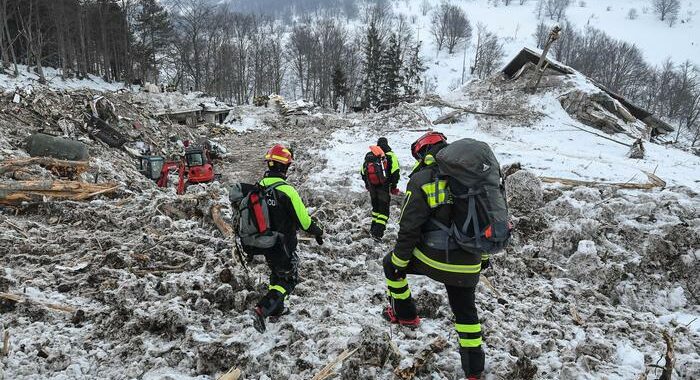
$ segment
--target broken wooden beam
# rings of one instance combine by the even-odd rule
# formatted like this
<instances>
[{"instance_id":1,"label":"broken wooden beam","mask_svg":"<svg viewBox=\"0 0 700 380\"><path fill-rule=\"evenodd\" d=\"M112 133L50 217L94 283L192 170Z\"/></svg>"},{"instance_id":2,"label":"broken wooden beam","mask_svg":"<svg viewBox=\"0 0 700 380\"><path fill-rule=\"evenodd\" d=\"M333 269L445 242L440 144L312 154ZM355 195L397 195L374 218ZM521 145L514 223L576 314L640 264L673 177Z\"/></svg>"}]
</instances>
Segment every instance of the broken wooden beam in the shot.
<instances>
[{"instance_id":1,"label":"broken wooden beam","mask_svg":"<svg viewBox=\"0 0 700 380\"><path fill-rule=\"evenodd\" d=\"M359 347L352 350L348 349L344 350L341 354L328 364L311 379L314 380L324 380L330 377L334 374L333 372L333 368L340 363L341 363L346 359L355 353L359 348Z\"/></svg>"},{"instance_id":2,"label":"broken wooden beam","mask_svg":"<svg viewBox=\"0 0 700 380\"><path fill-rule=\"evenodd\" d=\"M632 183L628 182L622 183L605 182L591 181L578 180L562 178L541 176L539 177L541 181L548 183L558 183L569 186L587 186L591 187L598 186L609 186L624 189L633 189L648 190L656 188L663 188L666 186L666 182L654 174L644 171L650 181L646 183Z\"/></svg>"},{"instance_id":3,"label":"broken wooden beam","mask_svg":"<svg viewBox=\"0 0 700 380\"><path fill-rule=\"evenodd\" d=\"M0 292L0 299L4 299L12 302L19 303L29 303L34 304L53 310L65 312L73 313L77 311L77 309L69 306L57 304L42 302L30 299L21 295L10 293Z\"/></svg>"},{"instance_id":4,"label":"broken wooden beam","mask_svg":"<svg viewBox=\"0 0 700 380\"><path fill-rule=\"evenodd\" d=\"M73 161L63 160L47 157L33 157L29 158L22 158L6 160L0 163L0 175L10 171L14 171L20 168L32 165L40 165L54 172L70 172L78 175L84 172L88 169L89 165L88 161Z\"/></svg>"},{"instance_id":5,"label":"broken wooden beam","mask_svg":"<svg viewBox=\"0 0 700 380\"><path fill-rule=\"evenodd\" d=\"M2 356L7 356L9 353L10 349L9 338L10 338L9 331L7 330L4 331L3 341Z\"/></svg>"},{"instance_id":6,"label":"broken wooden beam","mask_svg":"<svg viewBox=\"0 0 700 380\"><path fill-rule=\"evenodd\" d=\"M77 201L84 200L103 194L114 192L118 189L119 185L115 183L94 184L74 181L29 180L31 181L16 181L0 182L0 204L6 205L24 202L44 202L46 198L58 200L73 200Z\"/></svg>"},{"instance_id":7,"label":"broken wooden beam","mask_svg":"<svg viewBox=\"0 0 700 380\"><path fill-rule=\"evenodd\" d=\"M236 368L232 367L229 371L217 378L217 380L238 380L240 379L242 375L242 371L238 368Z\"/></svg>"}]
</instances>

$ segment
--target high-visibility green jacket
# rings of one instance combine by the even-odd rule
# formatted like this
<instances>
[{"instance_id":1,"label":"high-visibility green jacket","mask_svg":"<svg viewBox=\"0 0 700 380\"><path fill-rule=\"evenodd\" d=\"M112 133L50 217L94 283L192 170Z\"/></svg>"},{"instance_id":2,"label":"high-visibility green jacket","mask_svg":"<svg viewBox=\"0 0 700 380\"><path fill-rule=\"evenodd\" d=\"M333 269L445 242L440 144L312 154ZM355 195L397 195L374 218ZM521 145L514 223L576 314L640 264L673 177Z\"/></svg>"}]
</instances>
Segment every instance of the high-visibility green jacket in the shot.
<instances>
[{"instance_id":1,"label":"high-visibility green jacket","mask_svg":"<svg viewBox=\"0 0 700 380\"><path fill-rule=\"evenodd\" d=\"M417 164L409 180L399 222L400 227L396 244L392 254L392 263L400 268L406 268L407 273L422 274L426 275L437 281L451 285L468 287L475 286L478 282L482 259L481 255L467 252L459 248L447 250L443 249L434 249L425 245L422 237L425 232L438 230L430 221L433 217L443 224L449 226L452 221L452 206L453 202L446 180L437 178L438 169L434 159L437 150L427 155L423 160Z\"/></svg>"},{"instance_id":2,"label":"high-visibility green jacket","mask_svg":"<svg viewBox=\"0 0 700 380\"><path fill-rule=\"evenodd\" d=\"M288 252L293 252L297 246L297 231L300 229L315 234L319 233L320 227L312 220L307 209L295 188L286 182L283 175L275 172L267 172L262 180L260 180L259 185L266 187L282 182L283 184L274 189L274 199L268 202L268 208L270 215L270 229L282 234L282 243ZM243 189L244 193L249 192L254 186L250 184L244 184ZM253 254L260 254L264 253L262 249L249 248Z\"/></svg>"}]
</instances>

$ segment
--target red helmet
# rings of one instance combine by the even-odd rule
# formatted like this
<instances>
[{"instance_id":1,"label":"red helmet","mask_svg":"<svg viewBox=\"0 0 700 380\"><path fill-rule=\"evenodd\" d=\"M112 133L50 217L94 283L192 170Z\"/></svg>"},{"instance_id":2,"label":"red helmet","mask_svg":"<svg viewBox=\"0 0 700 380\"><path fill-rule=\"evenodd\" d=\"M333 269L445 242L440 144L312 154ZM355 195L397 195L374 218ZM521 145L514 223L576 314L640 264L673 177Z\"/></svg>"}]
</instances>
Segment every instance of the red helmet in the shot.
<instances>
[{"instance_id":1,"label":"red helmet","mask_svg":"<svg viewBox=\"0 0 700 380\"><path fill-rule=\"evenodd\" d=\"M293 159L293 155L290 150L286 148L280 144L276 144L266 153L265 157L265 161L271 162L277 162L286 165L290 165Z\"/></svg>"},{"instance_id":2,"label":"red helmet","mask_svg":"<svg viewBox=\"0 0 700 380\"><path fill-rule=\"evenodd\" d=\"M430 131L426 133L415 141L411 146L411 152L413 156L416 160L422 159L421 152L427 147L436 144L440 142L447 142L445 135L439 132Z\"/></svg>"}]
</instances>

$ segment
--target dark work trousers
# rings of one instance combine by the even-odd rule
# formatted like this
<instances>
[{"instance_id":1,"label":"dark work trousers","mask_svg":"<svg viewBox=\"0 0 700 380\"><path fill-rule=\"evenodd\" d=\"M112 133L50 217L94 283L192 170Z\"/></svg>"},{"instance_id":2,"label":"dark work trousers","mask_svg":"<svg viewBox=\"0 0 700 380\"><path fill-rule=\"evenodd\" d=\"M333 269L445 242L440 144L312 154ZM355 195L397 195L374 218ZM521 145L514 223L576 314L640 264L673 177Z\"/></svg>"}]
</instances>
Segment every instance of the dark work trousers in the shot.
<instances>
[{"instance_id":1,"label":"dark work trousers","mask_svg":"<svg viewBox=\"0 0 700 380\"><path fill-rule=\"evenodd\" d=\"M373 237L382 238L389 218L390 206L390 184L386 183L386 184L378 186L369 185L369 189L372 207L372 222L370 232Z\"/></svg>"},{"instance_id":2,"label":"dark work trousers","mask_svg":"<svg viewBox=\"0 0 700 380\"><path fill-rule=\"evenodd\" d=\"M485 356L481 346L482 342L482 333L475 301L475 287L460 287L445 285L447 292L450 306L455 316L455 328L458 334L462 367L467 377L471 375L480 376L484 369ZM390 273L385 270L385 275L392 307L397 318L404 320L413 320L417 314L415 304L410 291L408 282L406 278L396 278Z\"/></svg>"},{"instance_id":3,"label":"dark work trousers","mask_svg":"<svg viewBox=\"0 0 700 380\"><path fill-rule=\"evenodd\" d=\"M262 310L264 316L271 316L278 315L284 312L284 302L288 295L291 293L298 282L298 257L295 251L290 252L285 248L283 244L278 244L265 255L266 261L271 272L269 281L268 292L257 304Z\"/></svg>"},{"instance_id":4,"label":"dark work trousers","mask_svg":"<svg viewBox=\"0 0 700 380\"><path fill-rule=\"evenodd\" d=\"M455 328L458 333L462 366L466 376L475 375L480 376L484 369L485 361L485 357L482 347L482 336L481 327L475 302L475 287L458 287L446 285L450 305L455 317Z\"/></svg>"}]
</instances>

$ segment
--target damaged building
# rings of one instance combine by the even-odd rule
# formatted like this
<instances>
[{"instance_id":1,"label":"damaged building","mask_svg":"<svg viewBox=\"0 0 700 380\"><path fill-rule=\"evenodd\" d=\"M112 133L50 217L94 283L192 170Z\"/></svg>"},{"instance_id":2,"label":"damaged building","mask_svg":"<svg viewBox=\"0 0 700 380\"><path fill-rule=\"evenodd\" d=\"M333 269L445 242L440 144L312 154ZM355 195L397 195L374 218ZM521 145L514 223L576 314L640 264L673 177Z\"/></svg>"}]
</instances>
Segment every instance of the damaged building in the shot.
<instances>
[{"instance_id":1,"label":"damaged building","mask_svg":"<svg viewBox=\"0 0 700 380\"><path fill-rule=\"evenodd\" d=\"M592 84L591 88L587 91L577 88L559 97L561 105L571 116L584 124L601 130L607 133L624 133L636 138L641 137L647 140L651 138L664 135L674 131L673 127L649 111L635 104L627 98L608 89L601 84L570 67L550 59L546 59L541 87L550 87L562 84L565 78L580 76ZM507 79L514 81L533 74L542 54L534 49L524 48L503 68L502 72Z\"/></svg>"}]
</instances>

